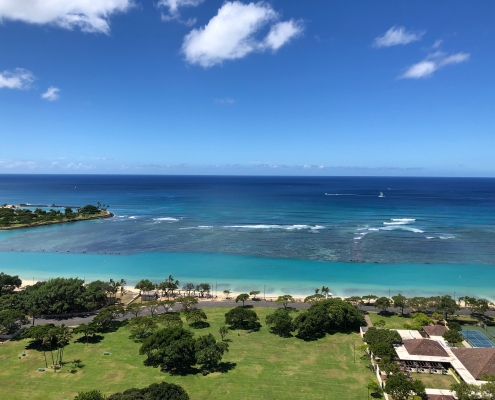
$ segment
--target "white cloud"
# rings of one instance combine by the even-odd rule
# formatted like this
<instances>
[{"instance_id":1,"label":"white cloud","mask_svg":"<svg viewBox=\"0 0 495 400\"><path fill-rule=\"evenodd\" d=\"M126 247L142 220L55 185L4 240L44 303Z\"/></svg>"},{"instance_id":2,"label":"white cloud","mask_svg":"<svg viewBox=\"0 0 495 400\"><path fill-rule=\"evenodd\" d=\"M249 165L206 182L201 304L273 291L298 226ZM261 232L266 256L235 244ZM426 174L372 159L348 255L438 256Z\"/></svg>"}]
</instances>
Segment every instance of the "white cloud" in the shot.
<instances>
[{"instance_id":1,"label":"white cloud","mask_svg":"<svg viewBox=\"0 0 495 400\"><path fill-rule=\"evenodd\" d=\"M59 99L59 95L60 89L52 86L48 88L46 92L41 95L42 98L47 100L50 101L55 101Z\"/></svg>"},{"instance_id":2,"label":"white cloud","mask_svg":"<svg viewBox=\"0 0 495 400\"><path fill-rule=\"evenodd\" d=\"M443 42L443 40L441 39L437 39L434 43L432 47L435 48L436 48L440 47Z\"/></svg>"},{"instance_id":3,"label":"white cloud","mask_svg":"<svg viewBox=\"0 0 495 400\"><path fill-rule=\"evenodd\" d=\"M456 64L467 61L471 55L468 53L459 53L448 55L442 52L436 52L429 55L426 59L419 62L415 64L408 68L404 74L398 78L405 78L416 79L428 77L432 75L436 71L445 66L449 65Z\"/></svg>"},{"instance_id":4,"label":"white cloud","mask_svg":"<svg viewBox=\"0 0 495 400\"><path fill-rule=\"evenodd\" d=\"M66 169L86 170L88 170L96 168L94 165L88 165L80 163L76 163L72 162L66 165Z\"/></svg>"},{"instance_id":5,"label":"white cloud","mask_svg":"<svg viewBox=\"0 0 495 400\"><path fill-rule=\"evenodd\" d=\"M379 48L384 47L388 47L396 45L404 45L421 39L425 32L421 32L417 33L411 32L406 31L405 27L400 27L394 26L388 30L385 34L374 39L373 46Z\"/></svg>"},{"instance_id":6,"label":"white cloud","mask_svg":"<svg viewBox=\"0 0 495 400\"><path fill-rule=\"evenodd\" d=\"M282 22L273 25L268 35L265 40L266 45L274 50L278 50L282 46L288 42L292 38L300 34L304 30L301 24L292 20L288 21Z\"/></svg>"},{"instance_id":7,"label":"white cloud","mask_svg":"<svg viewBox=\"0 0 495 400\"><path fill-rule=\"evenodd\" d=\"M288 42L291 38L300 33L303 29L300 23L292 21L277 23L271 26L271 30L266 38L258 40L255 36L261 29L279 18L279 14L268 4L262 2L245 4L238 1L226 2L218 11L218 14L211 19L204 27L192 30L184 39L182 50L188 62L192 64L198 64L204 67L210 67L221 63L226 60L232 60L242 58L251 53L257 51L276 50Z\"/></svg>"},{"instance_id":8,"label":"white cloud","mask_svg":"<svg viewBox=\"0 0 495 400\"><path fill-rule=\"evenodd\" d=\"M29 71L21 68L17 68L12 71L5 70L7 71L0 72L0 88L17 89L29 89L31 84L35 80L34 75Z\"/></svg>"},{"instance_id":9,"label":"white cloud","mask_svg":"<svg viewBox=\"0 0 495 400\"><path fill-rule=\"evenodd\" d=\"M88 32L108 33L110 31L109 22L109 18L114 14L118 12L125 12L133 6L133 0L0 0L0 21L6 19L36 24L53 24L68 29L79 28L83 31Z\"/></svg>"},{"instance_id":10,"label":"white cloud","mask_svg":"<svg viewBox=\"0 0 495 400\"><path fill-rule=\"evenodd\" d=\"M186 21L182 21L180 18L180 13L179 9L185 7L195 7L199 5L205 1L203 0L161 0L157 3L157 7L168 8L168 14L162 14L162 21L169 21L176 20L189 26L196 24L196 19L190 19Z\"/></svg>"}]
</instances>

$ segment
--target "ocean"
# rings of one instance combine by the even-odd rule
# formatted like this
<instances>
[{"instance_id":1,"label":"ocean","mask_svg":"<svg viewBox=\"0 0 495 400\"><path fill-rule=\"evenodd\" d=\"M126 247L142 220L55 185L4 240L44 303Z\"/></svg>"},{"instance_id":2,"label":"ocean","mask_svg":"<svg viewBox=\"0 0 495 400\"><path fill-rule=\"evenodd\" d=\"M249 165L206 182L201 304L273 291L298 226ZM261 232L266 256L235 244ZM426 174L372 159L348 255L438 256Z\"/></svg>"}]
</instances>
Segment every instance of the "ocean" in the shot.
<instances>
[{"instance_id":1,"label":"ocean","mask_svg":"<svg viewBox=\"0 0 495 400\"><path fill-rule=\"evenodd\" d=\"M182 282L210 282L219 292L227 288L236 291L259 290L266 293L312 294L315 287L328 286L335 295L403 293L408 296L446 294L466 295L495 298L495 179L451 178L341 177L148 176L102 175L0 175L0 203L80 206L102 202L116 215L110 219L0 232L0 271L38 280L58 276L76 276L87 279L126 279L130 285L144 278L159 282L171 274Z\"/></svg>"}]
</instances>

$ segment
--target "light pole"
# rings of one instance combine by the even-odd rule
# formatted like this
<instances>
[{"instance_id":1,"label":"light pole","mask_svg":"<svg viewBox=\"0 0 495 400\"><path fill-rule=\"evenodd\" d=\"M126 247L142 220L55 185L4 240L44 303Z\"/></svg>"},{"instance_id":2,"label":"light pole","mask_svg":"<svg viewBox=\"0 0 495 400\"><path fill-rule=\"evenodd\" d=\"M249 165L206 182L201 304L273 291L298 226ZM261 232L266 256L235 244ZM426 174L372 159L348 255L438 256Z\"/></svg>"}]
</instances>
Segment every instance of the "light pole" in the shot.
<instances>
[{"instance_id":1,"label":"light pole","mask_svg":"<svg viewBox=\"0 0 495 400\"><path fill-rule=\"evenodd\" d=\"M264 285L264 301L266 301L265 291L266 287L266 285Z\"/></svg>"}]
</instances>

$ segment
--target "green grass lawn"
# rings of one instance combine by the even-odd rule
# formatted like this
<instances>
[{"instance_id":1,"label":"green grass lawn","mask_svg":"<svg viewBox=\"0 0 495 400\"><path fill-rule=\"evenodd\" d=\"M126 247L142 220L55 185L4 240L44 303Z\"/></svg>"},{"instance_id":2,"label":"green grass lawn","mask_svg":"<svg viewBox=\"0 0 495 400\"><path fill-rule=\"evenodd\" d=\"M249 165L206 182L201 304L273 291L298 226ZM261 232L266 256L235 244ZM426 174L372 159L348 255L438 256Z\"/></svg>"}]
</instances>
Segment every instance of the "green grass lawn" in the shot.
<instances>
[{"instance_id":1,"label":"green grass lawn","mask_svg":"<svg viewBox=\"0 0 495 400\"><path fill-rule=\"evenodd\" d=\"M385 328L394 329L404 329L403 325L406 323L412 323L412 318L409 318L407 314L403 317L398 314L385 314L371 313L370 311L369 316L373 324L380 320L385 320Z\"/></svg>"},{"instance_id":2,"label":"green grass lawn","mask_svg":"<svg viewBox=\"0 0 495 400\"><path fill-rule=\"evenodd\" d=\"M231 331L226 338L231 340L229 353L224 357L223 361L237 364L228 373L215 373L205 376L200 374L184 376L172 376L157 369L143 366L144 357L138 354L139 343L128 339L128 332L123 328L113 333L106 334L101 342L87 345L73 342L65 349L65 361L80 359L85 366L75 374L69 373L67 365L57 373L50 369L45 372L38 372L37 367L44 367L43 353L28 349L25 357L17 358L30 342L26 340L10 342L0 345L0 378L2 393L8 394L9 399L72 399L78 392L96 388L107 394L133 387L144 387L155 382L165 381L180 384L187 390L192 399L328 399L361 399L367 396L366 383L374 377L367 367L369 361L361 360L357 352L355 364L353 360L354 344L362 344L359 334L335 334L314 342L305 342L296 338L284 339L270 333L264 323L265 316L274 310L255 307L263 326L260 331L251 333ZM211 327L193 331L198 335L211 332L219 339L218 328L224 323L224 315L228 308L205 309ZM104 351L110 352L110 356L103 356Z\"/></svg>"},{"instance_id":3,"label":"green grass lawn","mask_svg":"<svg viewBox=\"0 0 495 400\"><path fill-rule=\"evenodd\" d=\"M452 384L457 383L453 376L449 375L430 374L422 373L411 373L412 379L419 379L425 384L426 388L437 389L450 389Z\"/></svg>"}]
</instances>

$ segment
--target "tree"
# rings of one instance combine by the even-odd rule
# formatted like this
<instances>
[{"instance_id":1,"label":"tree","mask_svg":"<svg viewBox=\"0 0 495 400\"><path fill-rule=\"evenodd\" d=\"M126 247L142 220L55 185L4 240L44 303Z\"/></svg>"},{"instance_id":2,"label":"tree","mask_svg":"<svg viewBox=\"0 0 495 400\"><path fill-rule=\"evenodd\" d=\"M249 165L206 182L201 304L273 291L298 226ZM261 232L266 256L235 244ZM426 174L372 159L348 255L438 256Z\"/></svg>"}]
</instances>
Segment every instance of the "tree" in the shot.
<instances>
[{"instance_id":1,"label":"tree","mask_svg":"<svg viewBox=\"0 0 495 400\"><path fill-rule=\"evenodd\" d=\"M304 303L308 303L312 305L317 303L320 301L325 299L325 296L321 294L315 294L313 295L308 296L304 299Z\"/></svg>"},{"instance_id":2,"label":"tree","mask_svg":"<svg viewBox=\"0 0 495 400\"><path fill-rule=\"evenodd\" d=\"M321 292L324 296L325 294L325 298L328 298L329 293L330 295L330 291L329 287L323 286L322 285Z\"/></svg>"},{"instance_id":3,"label":"tree","mask_svg":"<svg viewBox=\"0 0 495 400\"><path fill-rule=\"evenodd\" d=\"M195 287L196 286L192 283L187 283L185 284L184 284L182 289L186 292L187 292L187 295L190 296L192 291L194 295Z\"/></svg>"},{"instance_id":4,"label":"tree","mask_svg":"<svg viewBox=\"0 0 495 400\"><path fill-rule=\"evenodd\" d=\"M462 331L462 327L458 322L454 321L449 321L447 325L450 330L461 331Z\"/></svg>"},{"instance_id":5,"label":"tree","mask_svg":"<svg viewBox=\"0 0 495 400\"><path fill-rule=\"evenodd\" d=\"M383 390L380 385L377 381L374 380L369 382L368 383L367 385L368 393L376 394L381 396Z\"/></svg>"},{"instance_id":6,"label":"tree","mask_svg":"<svg viewBox=\"0 0 495 400\"><path fill-rule=\"evenodd\" d=\"M408 299L408 303L411 308L416 312L422 312L427 310L429 306L429 299L425 297L415 297Z\"/></svg>"},{"instance_id":7,"label":"tree","mask_svg":"<svg viewBox=\"0 0 495 400\"><path fill-rule=\"evenodd\" d=\"M186 391L180 386L172 383L163 382L158 384L156 383L142 389L134 388L128 389L121 393L116 393L109 396L106 400L189 400L189 397ZM86 400L86 399L77 399L80 400ZM94 400L100 400L99 398ZM94 399L87 399L90 400Z\"/></svg>"},{"instance_id":8,"label":"tree","mask_svg":"<svg viewBox=\"0 0 495 400\"><path fill-rule=\"evenodd\" d=\"M244 305L245 301L249 300L250 297L249 294L245 293L242 293L237 296L235 300L237 304L240 301L242 301L244 308Z\"/></svg>"},{"instance_id":9,"label":"tree","mask_svg":"<svg viewBox=\"0 0 495 400\"><path fill-rule=\"evenodd\" d=\"M156 317L154 316L158 313L158 309L161 305L161 302L154 300L146 302L146 306L145 306L149 311L152 317Z\"/></svg>"},{"instance_id":10,"label":"tree","mask_svg":"<svg viewBox=\"0 0 495 400\"><path fill-rule=\"evenodd\" d=\"M464 337L456 330L449 330L444 333L443 338L449 343L453 346L457 343L461 343L464 339Z\"/></svg>"},{"instance_id":11,"label":"tree","mask_svg":"<svg viewBox=\"0 0 495 400\"><path fill-rule=\"evenodd\" d=\"M190 321L190 326L197 328L200 328L208 326L207 322L206 324L207 317L206 313L203 310L199 309L195 309L190 311L189 311L186 316L186 321Z\"/></svg>"},{"instance_id":12,"label":"tree","mask_svg":"<svg viewBox=\"0 0 495 400\"><path fill-rule=\"evenodd\" d=\"M212 333L207 335L201 336L196 340L195 347L196 360L197 364L203 365L203 370L211 371L215 369L218 365L222 358L224 353L228 351L228 344L222 340L221 342L217 342Z\"/></svg>"},{"instance_id":13,"label":"tree","mask_svg":"<svg viewBox=\"0 0 495 400\"><path fill-rule=\"evenodd\" d=\"M204 297L205 293L208 295L211 289L211 288L210 284L206 283L200 283L200 284L196 286L196 291L198 291L200 295L200 297Z\"/></svg>"},{"instance_id":14,"label":"tree","mask_svg":"<svg viewBox=\"0 0 495 400\"><path fill-rule=\"evenodd\" d=\"M174 372L189 369L196 364L195 345L192 332L176 326L159 330L155 332L143 341L139 353L147 355L146 365L150 365L161 366L162 369Z\"/></svg>"},{"instance_id":15,"label":"tree","mask_svg":"<svg viewBox=\"0 0 495 400\"><path fill-rule=\"evenodd\" d=\"M188 312L198 304L198 300L196 297L190 296L181 296L176 299L177 303L181 304L181 305L183 309L186 313Z\"/></svg>"},{"instance_id":16,"label":"tree","mask_svg":"<svg viewBox=\"0 0 495 400\"><path fill-rule=\"evenodd\" d=\"M175 305L176 301L172 300L163 300L159 302L159 306L160 304L163 308L165 313L168 313L172 308Z\"/></svg>"},{"instance_id":17,"label":"tree","mask_svg":"<svg viewBox=\"0 0 495 400\"><path fill-rule=\"evenodd\" d=\"M4 330L8 333L12 333L18 331L21 327L29 322L25 315L22 311L16 310L4 310L0 312L0 331Z\"/></svg>"},{"instance_id":18,"label":"tree","mask_svg":"<svg viewBox=\"0 0 495 400\"><path fill-rule=\"evenodd\" d=\"M130 320L126 326L126 329L130 331L130 338L141 340L147 337L152 334L156 330L158 326L156 321L152 318L145 316L141 317L137 317Z\"/></svg>"},{"instance_id":19,"label":"tree","mask_svg":"<svg viewBox=\"0 0 495 400\"><path fill-rule=\"evenodd\" d=\"M375 307L381 310L381 312L385 312L391 305L391 302L389 298L385 297L381 297L377 299L374 304Z\"/></svg>"},{"instance_id":20,"label":"tree","mask_svg":"<svg viewBox=\"0 0 495 400\"><path fill-rule=\"evenodd\" d=\"M229 332L228 327L224 325L219 328L219 333L221 337L222 341L223 341Z\"/></svg>"},{"instance_id":21,"label":"tree","mask_svg":"<svg viewBox=\"0 0 495 400\"><path fill-rule=\"evenodd\" d=\"M97 214L101 211L98 208L98 207L91 205L87 205L83 207L82 207L79 212L82 214Z\"/></svg>"},{"instance_id":22,"label":"tree","mask_svg":"<svg viewBox=\"0 0 495 400\"><path fill-rule=\"evenodd\" d=\"M105 329L116 319L121 317L125 315L125 311L123 307L118 305L116 306L111 306L101 309L100 311L92 321L101 329Z\"/></svg>"},{"instance_id":23,"label":"tree","mask_svg":"<svg viewBox=\"0 0 495 400\"><path fill-rule=\"evenodd\" d=\"M90 390L92 391L80 392L79 392L77 396L73 399L76 400L104 400L107 398L98 390Z\"/></svg>"},{"instance_id":24,"label":"tree","mask_svg":"<svg viewBox=\"0 0 495 400\"><path fill-rule=\"evenodd\" d=\"M232 292L228 289L224 290L223 292L226 297L224 298L229 299L229 297Z\"/></svg>"},{"instance_id":25,"label":"tree","mask_svg":"<svg viewBox=\"0 0 495 400\"><path fill-rule=\"evenodd\" d=\"M371 300L374 300L378 298L378 296L371 294L363 296L362 297L363 303L369 305Z\"/></svg>"},{"instance_id":26,"label":"tree","mask_svg":"<svg viewBox=\"0 0 495 400\"><path fill-rule=\"evenodd\" d=\"M412 324L404 324L404 329L421 330L425 326L427 326L433 323L432 319L430 318L425 314L419 312L415 312L413 316Z\"/></svg>"},{"instance_id":27,"label":"tree","mask_svg":"<svg viewBox=\"0 0 495 400\"><path fill-rule=\"evenodd\" d=\"M275 300L276 305L277 304L282 304L286 310L287 308L289 303L294 303L295 301L295 299L290 295L286 294L284 295L278 296L277 300Z\"/></svg>"},{"instance_id":28,"label":"tree","mask_svg":"<svg viewBox=\"0 0 495 400\"><path fill-rule=\"evenodd\" d=\"M12 293L14 290L19 288L22 284L22 282L18 276L12 276L1 272L0 275L0 296Z\"/></svg>"},{"instance_id":29,"label":"tree","mask_svg":"<svg viewBox=\"0 0 495 400\"><path fill-rule=\"evenodd\" d=\"M387 324L386 323L383 319L376 321L374 324L375 327L383 327Z\"/></svg>"},{"instance_id":30,"label":"tree","mask_svg":"<svg viewBox=\"0 0 495 400\"><path fill-rule=\"evenodd\" d=\"M292 318L288 310L284 309L278 309L273 313L266 317L266 323L271 326L270 328L271 332L280 336L281 337L291 337L292 333L295 329L294 323Z\"/></svg>"},{"instance_id":31,"label":"tree","mask_svg":"<svg viewBox=\"0 0 495 400\"><path fill-rule=\"evenodd\" d=\"M255 329L259 327L259 319L255 311L240 306L232 309L225 314L225 323L230 326L231 329Z\"/></svg>"},{"instance_id":32,"label":"tree","mask_svg":"<svg viewBox=\"0 0 495 400\"><path fill-rule=\"evenodd\" d=\"M139 304L134 302L129 304L126 307L126 312L131 314L135 316L133 317L138 317L138 316L142 311L142 306Z\"/></svg>"},{"instance_id":33,"label":"tree","mask_svg":"<svg viewBox=\"0 0 495 400\"><path fill-rule=\"evenodd\" d=\"M162 324L166 327L173 327L175 326L182 327L183 323L181 318L180 318L179 314L175 313L170 313L166 314L163 314L158 316L158 322Z\"/></svg>"},{"instance_id":34,"label":"tree","mask_svg":"<svg viewBox=\"0 0 495 400\"><path fill-rule=\"evenodd\" d=\"M391 395L395 399L407 399L411 393L422 398L426 395L425 388L424 384L420 380L409 381L406 375L401 372L400 373L396 373L388 377L385 388L385 392Z\"/></svg>"},{"instance_id":35,"label":"tree","mask_svg":"<svg viewBox=\"0 0 495 400\"><path fill-rule=\"evenodd\" d=\"M361 297L357 296L352 296L347 298L346 297L345 301L355 306L358 306L364 304L363 300Z\"/></svg>"},{"instance_id":36,"label":"tree","mask_svg":"<svg viewBox=\"0 0 495 400\"><path fill-rule=\"evenodd\" d=\"M85 324L81 324L75 328L73 330L73 334L78 334L82 333L83 334L85 339L86 339L86 345L88 345L89 341L89 335L93 336L97 333L97 329L98 329L95 323L91 322L92 323Z\"/></svg>"},{"instance_id":37,"label":"tree","mask_svg":"<svg viewBox=\"0 0 495 400\"><path fill-rule=\"evenodd\" d=\"M450 295L446 295L440 297L438 302L436 306L436 310L445 314L445 319L447 319L448 314L452 314L456 311L460 309L460 307Z\"/></svg>"},{"instance_id":38,"label":"tree","mask_svg":"<svg viewBox=\"0 0 495 400\"><path fill-rule=\"evenodd\" d=\"M407 298L404 296L400 294L397 295L392 297L393 303L394 303L394 307L397 307L401 309L401 314L403 317L404 313L404 308L408 306Z\"/></svg>"},{"instance_id":39,"label":"tree","mask_svg":"<svg viewBox=\"0 0 495 400\"><path fill-rule=\"evenodd\" d=\"M148 279L145 279L141 280L136 284L135 289L137 289L140 291L139 294L141 296L143 291L144 292L151 291L155 289L155 285Z\"/></svg>"},{"instance_id":40,"label":"tree","mask_svg":"<svg viewBox=\"0 0 495 400\"><path fill-rule=\"evenodd\" d=\"M382 356L381 355L380 364L380 369L388 375L397 373L401 370L397 362L395 362L395 356L386 355Z\"/></svg>"},{"instance_id":41,"label":"tree","mask_svg":"<svg viewBox=\"0 0 495 400\"><path fill-rule=\"evenodd\" d=\"M255 291L250 291L249 295L253 297L253 300L257 301L255 300L257 300L256 296L260 294L260 291L254 290Z\"/></svg>"}]
</instances>

